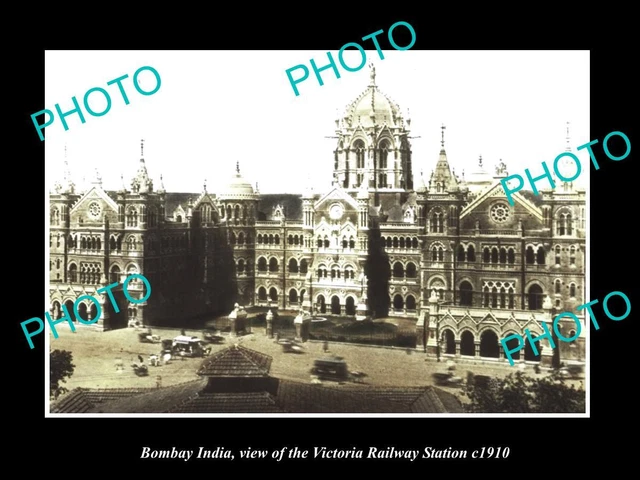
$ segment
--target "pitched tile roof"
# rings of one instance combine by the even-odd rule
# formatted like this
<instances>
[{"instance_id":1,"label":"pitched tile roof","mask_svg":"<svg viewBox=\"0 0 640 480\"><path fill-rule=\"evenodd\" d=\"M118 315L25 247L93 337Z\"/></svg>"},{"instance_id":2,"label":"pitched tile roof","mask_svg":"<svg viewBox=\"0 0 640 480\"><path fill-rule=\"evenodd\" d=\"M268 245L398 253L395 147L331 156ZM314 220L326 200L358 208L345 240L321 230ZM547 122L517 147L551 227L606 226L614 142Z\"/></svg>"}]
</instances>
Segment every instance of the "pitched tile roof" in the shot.
<instances>
[{"instance_id":1,"label":"pitched tile roof","mask_svg":"<svg viewBox=\"0 0 640 480\"><path fill-rule=\"evenodd\" d=\"M103 389L93 389L77 388L66 394L50 405L51 413L84 413L88 412L98 405L117 399L129 397L156 390L152 388L125 388Z\"/></svg>"},{"instance_id":2,"label":"pitched tile roof","mask_svg":"<svg viewBox=\"0 0 640 480\"><path fill-rule=\"evenodd\" d=\"M101 403L93 407L88 413L163 413L172 407L183 403L198 395L207 384L206 379L200 379L162 388L150 389L146 392Z\"/></svg>"},{"instance_id":3,"label":"pitched tile roof","mask_svg":"<svg viewBox=\"0 0 640 480\"><path fill-rule=\"evenodd\" d=\"M207 393L201 394L177 406L171 408L165 413L285 413L277 404L273 396L266 392L246 392L244 393Z\"/></svg>"},{"instance_id":4,"label":"pitched tile roof","mask_svg":"<svg viewBox=\"0 0 640 480\"><path fill-rule=\"evenodd\" d=\"M211 355L203 361L201 366L198 371L198 375L213 377L264 377L268 376L272 360L272 357L239 345L234 345L230 347L215 353Z\"/></svg>"}]
</instances>

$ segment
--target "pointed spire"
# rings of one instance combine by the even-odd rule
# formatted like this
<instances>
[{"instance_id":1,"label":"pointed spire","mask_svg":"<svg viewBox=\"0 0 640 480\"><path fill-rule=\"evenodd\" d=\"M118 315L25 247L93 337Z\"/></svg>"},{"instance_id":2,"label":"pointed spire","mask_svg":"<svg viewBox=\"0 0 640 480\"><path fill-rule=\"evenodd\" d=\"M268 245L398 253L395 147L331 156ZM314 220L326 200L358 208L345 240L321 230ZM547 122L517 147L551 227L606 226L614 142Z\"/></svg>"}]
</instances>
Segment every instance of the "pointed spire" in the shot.
<instances>
[{"instance_id":1,"label":"pointed spire","mask_svg":"<svg viewBox=\"0 0 640 480\"><path fill-rule=\"evenodd\" d=\"M207 193L207 181L208 180L204 179L203 190L204 193Z\"/></svg>"},{"instance_id":2,"label":"pointed spire","mask_svg":"<svg viewBox=\"0 0 640 480\"><path fill-rule=\"evenodd\" d=\"M236 172L238 176L240 175L240 171L239 162L238 160L236 163Z\"/></svg>"},{"instance_id":3,"label":"pointed spire","mask_svg":"<svg viewBox=\"0 0 640 480\"><path fill-rule=\"evenodd\" d=\"M161 192L165 192L166 190L163 181L163 176L164 175L160 174L160 187L159 191Z\"/></svg>"},{"instance_id":4,"label":"pointed spire","mask_svg":"<svg viewBox=\"0 0 640 480\"><path fill-rule=\"evenodd\" d=\"M480 154L478 164L481 169L483 165L482 156L482 154L481 156Z\"/></svg>"},{"instance_id":5,"label":"pointed spire","mask_svg":"<svg viewBox=\"0 0 640 480\"><path fill-rule=\"evenodd\" d=\"M373 63L371 63L369 64L370 70L370 85L371 87L375 87L376 85L375 81L376 77L375 67Z\"/></svg>"},{"instance_id":6,"label":"pointed spire","mask_svg":"<svg viewBox=\"0 0 640 480\"><path fill-rule=\"evenodd\" d=\"M567 121L566 124L566 128L567 132L566 139L567 143L565 152L569 152L571 151L570 146L570 135L569 128L570 122Z\"/></svg>"},{"instance_id":7,"label":"pointed spire","mask_svg":"<svg viewBox=\"0 0 640 480\"><path fill-rule=\"evenodd\" d=\"M127 188L125 183L123 174L121 172L121 190L122 192L126 192Z\"/></svg>"},{"instance_id":8,"label":"pointed spire","mask_svg":"<svg viewBox=\"0 0 640 480\"><path fill-rule=\"evenodd\" d=\"M444 131L446 128L446 127L443 123L441 127L442 133L441 131L442 137L441 144L443 151L444 149Z\"/></svg>"},{"instance_id":9,"label":"pointed spire","mask_svg":"<svg viewBox=\"0 0 640 480\"><path fill-rule=\"evenodd\" d=\"M144 158L144 141L145 140L141 139L141 159Z\"/></svg>"}]
</instances>

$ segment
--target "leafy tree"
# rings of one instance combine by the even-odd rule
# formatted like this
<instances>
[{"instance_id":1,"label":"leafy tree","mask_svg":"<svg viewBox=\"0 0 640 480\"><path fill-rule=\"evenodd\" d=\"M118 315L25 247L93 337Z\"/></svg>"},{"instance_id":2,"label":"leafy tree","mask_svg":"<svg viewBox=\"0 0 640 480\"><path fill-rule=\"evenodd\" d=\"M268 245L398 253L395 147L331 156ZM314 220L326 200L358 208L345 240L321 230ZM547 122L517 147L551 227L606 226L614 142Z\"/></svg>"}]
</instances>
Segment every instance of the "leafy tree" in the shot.
<instances>
[{"instance_id":1,"label":"leafy tree","mask_svg":"<svg viewBox=\"0 0 640 480\"><path fill-rule=\"evenodd\" d=\"M469 397L470 403L465 405L465 411L472 413L584 413L586 398L584 389L569 385L555 372L547 377L539 379L526 376L521 372L515 372L502 379L492 378L484 383L476 382L471 374L462 391L462 395Z\"/></svg>"},{"instance_id":2,"label":"leafy tree","mask_svg":"<svg viewBox=\"0 0 640 480\"><path fill-rule=\"evenodd\" d=\"M73 358L71 352L57 349L50 353L50 395L55 399L69 390L60 384L66 382L66 378L70 377L74 372L75 366L72 362Z\"/></svg>"}]
</instances>

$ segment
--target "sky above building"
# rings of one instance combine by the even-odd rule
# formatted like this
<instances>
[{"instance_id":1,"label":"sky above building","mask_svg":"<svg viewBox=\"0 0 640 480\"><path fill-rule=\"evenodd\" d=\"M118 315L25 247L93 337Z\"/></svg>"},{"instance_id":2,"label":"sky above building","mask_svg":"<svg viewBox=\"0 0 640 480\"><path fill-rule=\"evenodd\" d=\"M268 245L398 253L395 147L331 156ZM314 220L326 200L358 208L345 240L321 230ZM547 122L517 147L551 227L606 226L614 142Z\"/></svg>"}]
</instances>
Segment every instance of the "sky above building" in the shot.
<instances>
[{"instance_id":1,"label":"sky above building","mask_svg":"<svg viewBox=\"0 0 640 480\"><path fill-rule=\"evenodd\" d=\"M76 113L66 117L69 128L66 132L57 114L53 124L45 129L45 158L48 190L63 176L65 154L76 185L92 179L98 170L105 189L121 189L121 174L128 188L139 165L142 138L147 169L157 186L161 175L167 192L201 192L205 181L209 192L220 190L234 173L238 161L242 175L264 193L301 193L308 185L321 192L331 187L336 117L369 86L369 67L350 73L338 65L341 77L337 79L331 68L322 72L324 86L319 85L309 64L312 58L319 67L327 64L327 51L83 51L47 51L45 55L45 108L55 112L55 103L65 112L73 108L71 97L75 96L87 121L83 125ZM382 61L375 50L367 51L367 61L375 65L377 86L410 115L414 177L417 181L422 170L426 180L437 161L441 145L441 125L445 125L445 147L450 165L458 175L475 171L481 155L484 167L492 174L498 161L505 161L509 174L523 174L527 167L535 177L542 174L542 160L552 168L554 158L568 148L580 158L583 168L577 185L588 186L590 164L586 150L577 151L577 147L589 142L589 51L385 51ZM97 118L88 114L82 104L86 91L97 86L109 91L112 104L109 112ZM145 65L157 69L162 82L157 94L142 96L132 86L134 72ZM309 79L297 85L301 95L295 96L285 71L301 63L310 69ZM122 82L130 103L125 105L117 86L106 83L128 73L129 77ZM138 77L142 89L152 91L156 80L147 70ZM90 106L99 113L107 105L98 92L90 95ZM353 67L361 62L358 51L346 51L345 62ZM567 121L570 135L567 143Z\"/></svg>"}]
</instances>

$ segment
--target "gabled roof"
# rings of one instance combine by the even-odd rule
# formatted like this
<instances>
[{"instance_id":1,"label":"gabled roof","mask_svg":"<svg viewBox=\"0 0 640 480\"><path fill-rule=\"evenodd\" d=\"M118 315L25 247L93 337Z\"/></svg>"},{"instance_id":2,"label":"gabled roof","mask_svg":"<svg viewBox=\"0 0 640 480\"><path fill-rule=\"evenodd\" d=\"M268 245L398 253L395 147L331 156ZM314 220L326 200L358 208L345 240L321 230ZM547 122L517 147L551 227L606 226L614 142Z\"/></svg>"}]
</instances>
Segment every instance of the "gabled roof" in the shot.
<instances>
[{"instance_id":1,"label":"gabled roof","mask_svg":"<svg viewBox=\"0 0 640 480\"><path fill-rule=\"evenodd\" d=\"M491 197L502 197L506 199L506 194L500 182L498 182L491 187L490 187L480 194L471 202L462 209L460 216L461 220L470 214L474 209L488 198ZM521 205L539 221L543 221L542 212L535 204L528 200L518 192L511 195L516 203Z\"/></svg>"},{"instance_id":2,"label":"gabled roof","mask_svg":"<svg viewBox=\"0 0 640 480\"><path fill-rule=\"evenodd\" d=\"M93 198L97 197L102 199L105 203L111 207L114 212L118 212L118 206L116 202L101 188L94 185L90 190L85 193L82 197L78 199L72 207L69 213L74 213L82 203L83 204L87 198ZM92 194L95 192L95 195Z\"/></svg>"},{"instance_id":3,"label":"gabled roof","mask_svg":"<svg viewBox=\"0 0 640 480\"><path fill-rule=\"evenodd\" d=\"M358 210L358 204L355 199L348 194L345 190L338 186L335 186L333 189L316 201L313 209L317 210L321 207L323 203L333 200L337 200L342 201L351 206L353 209Z\"/></svg>"},{"instance_id":4,"label":"gabled roof","mask_svg":"<svg viewBox=\"0 0 640 480\"><path fill-rule=\"evenodd\" d=\"M215 377L268 377L271 364L272 357L239 345L232 345L232 346L213 354L204 360L197 373L202 376Z\"/></svg>"}]
</instances>

